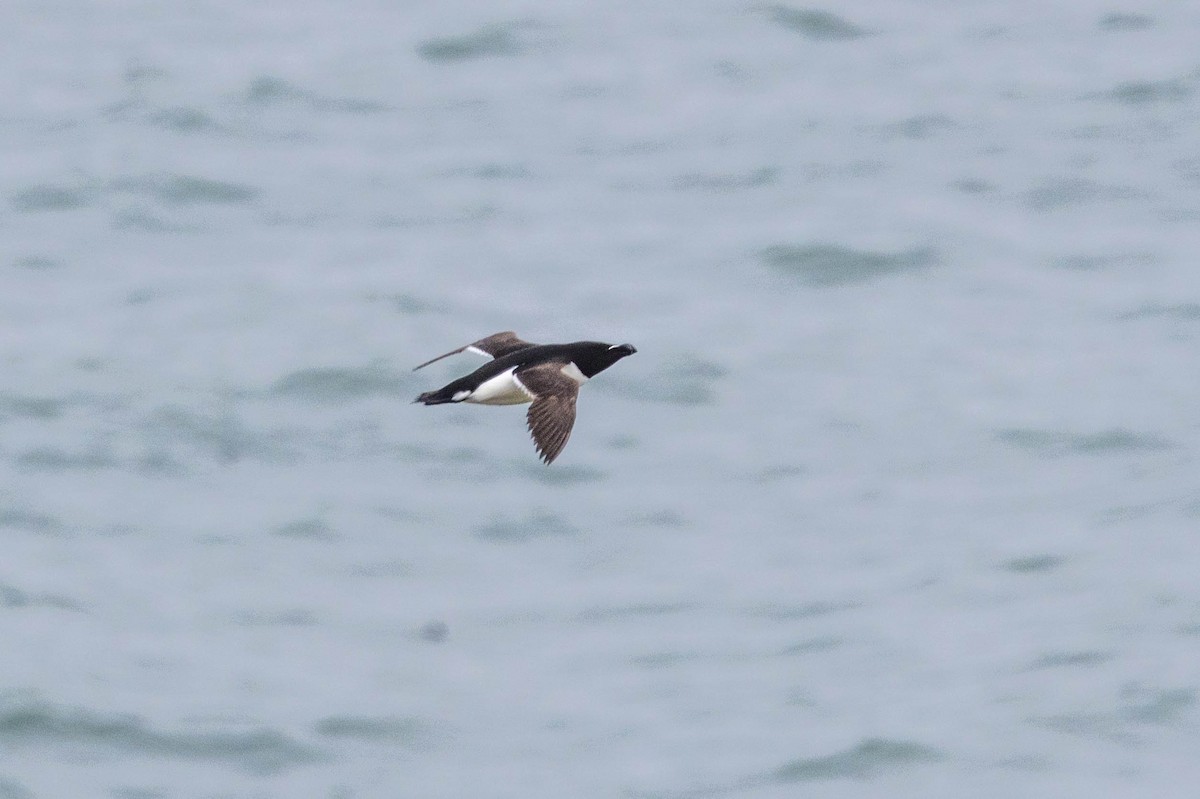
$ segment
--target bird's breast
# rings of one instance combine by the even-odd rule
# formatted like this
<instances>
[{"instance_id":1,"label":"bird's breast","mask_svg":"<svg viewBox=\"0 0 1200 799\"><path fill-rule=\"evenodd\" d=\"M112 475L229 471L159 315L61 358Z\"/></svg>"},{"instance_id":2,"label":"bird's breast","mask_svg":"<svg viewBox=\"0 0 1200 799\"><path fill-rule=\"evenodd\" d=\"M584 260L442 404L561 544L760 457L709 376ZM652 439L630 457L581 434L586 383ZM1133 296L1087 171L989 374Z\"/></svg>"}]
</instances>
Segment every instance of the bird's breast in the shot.
<instances>
[{"instance_id":1,"label":"bird's breast","mask_svg":"<svg viewBox=\"0 0 1200 799\"><path fill-rule=\"evenodd\" d=\"M580 385L588 381L588 377L584 375L574 362L568 362L560 371Z\"/></svg>"}]
</instances>

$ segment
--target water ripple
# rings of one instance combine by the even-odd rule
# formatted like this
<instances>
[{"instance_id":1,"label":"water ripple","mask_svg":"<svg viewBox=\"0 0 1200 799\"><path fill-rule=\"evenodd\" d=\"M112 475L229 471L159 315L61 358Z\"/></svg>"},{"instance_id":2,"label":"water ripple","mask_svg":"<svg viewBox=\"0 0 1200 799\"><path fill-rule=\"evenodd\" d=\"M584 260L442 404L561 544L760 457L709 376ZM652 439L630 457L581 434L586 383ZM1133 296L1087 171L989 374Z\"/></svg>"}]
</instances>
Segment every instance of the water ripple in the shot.
<instances>
[{"instance_id":1,"label":"water ripple","mask_svg":"<svg viewBox=\"0 0 1200 799\"><path fill-rule=\"evenodd\" d=\"M579 531L563 517L545 510L537 510L522 518L498 517L488 524L477 527L475 533L477 537L491 541L507 543L518 543L536 539L574 535Z\"/></svg>"},{"instance_id":2,"label":"water ripple","mask_svg":"<svg viewBox=\"0 0 1200 799\"><path fill-rule=\"evenodd\" d=\"M624 605L616 605L586 609L578 614L576 618L581 622L607 622L634 618L653 617L680 614L694 609L696 604L688 602L679 603L639 603Z\"/></svg>"},{"instance_id":3,"label":"water ripple","mask_svg":"<svg viewBox=\"0 0 1200 799\"><path fill-rule=\"evenodd\" d=\"M1026 202L1029 208L1036 211L1046 211L1093 202L1131 199L1137 197L1137 193L1128 187L1102 184L1086 178L1072 177L1056 177L1044 181L1026 193Z\"/></svg>"},{"instance_id":4,"label":"water ripple","mask_svg":"<svg viewBox=\"0 0 1200 799\"><path fill-rule=\"evenodd\" d=\"M14 609L40 606L77 611L83 611L83 607L78 603L68 598L54 594L31 594L16 587L0 583L0 607Z\"/></svg>"},{"instance_id":5,"label":"water ripple","mask_svg":"<svg viewBox=\"0 0 1200 799\"><path fill-rule=\"evenodd\" d=\"M173 733L157 731L134 715L104 715L81 709L69 710L38 701L27 701L0 708L0 738L7 746L53 744L108 748L135 755L187 759L223 761L249 772L267 774L327 759L320 750L293 740L279 731L267 729L244 732Z\"/></svg>"},{"instance_id":6,"label":"water ripple","mask_svg":"<svg viewBox=\"0 0 1200 799\"><path fill-rule=\"evenodd\" d=\"M150 115L149 120L152 125L182 133L212 133L224 130L223 126L218 123L209 113L201 109L189 107L174 107L156 111Z\"/></svg>"},{"instance_id":7,"label":"water ripple","mask_svg":"<svg viewBox=\"0 0 1200 799\"><path fill-rule=\"evenodd\" d=\"M1116 32L1144 30L1154 26L1154 19L1147 15L1135 13L1110 13L1102 18L1099 22L1099 27L1104 30Z\"/></svg>"},{"instance_id":8,"label":"water ripple","mask_svg":"<svg viewBox=\"0 0 1200 799\"><path fill-rule=\"evenodd\" d=\"M1162 102L1173 103L1186 102L1192 95L1191 89L1180 80L1168 80L1164 81L1140 81L1121 83L1103 96L1125 105L1137 106Z\"/></svg>"},{"instance_id":9,"label":"water ripple","mask_svg":"<svg viewBox=\"0 0 1200 799\"><path fill-rule=\"evenodd\" d=\"M1182 321L1200 321L1200 303L1182 303L1172 305L1150 304L1133 311L1126 312L1116 316L1120 320L1134 320L1148 318L1167 318Z\"/></svg>"},{"instance_id":10,"label":"water ripple","mask_svg":"<svg viewBox=\"0 0 1200 799\"><path fill-rule=\"evenodd\" d=\"M1106 712L1074 712L1028 717L1025 722L1037 727L1075 736L1095 738L1129 744L1138 742L1146 725L1166 726L1178 723L1192 713L1197 703L1196 691L1190 688L1149 688L1135 684L1127 686L1120 691L1116 708Z\"/></svg>"},{"instance_id":11,"label":"water ripple","mask_svg":"<svg viewBox=\"0 0 1200 799\"><path fill-rule=\"evenodd\" d=\"M427 722L419 718L390 716L372 717L341 715L324 718L313 727L316 734L329 738L365 740L396 744L413 749L427 749L434 733L434 728Z\"/></svg>"},{"instance_id":12,"label":"water ripple","mask_svg":"<svg viewBox=\"0 0 1200 799\"><path fill-rule=\"evenodd\" d=\"M239 205L250 203L258 197L259 192L256 188L243 184L190 175L163 174L115 180L110 187L113 191L148 196L161 203L171 205L194 205L198 204Z\"/></svg>"},{"instance_id":13,"label":"water ripple","mask_svg":"<svg viewBox=\"0 0 1200 799\"><path fill-rule=\"evenodd\" d=\"M773 167L761 167L746 173L689 173L680 176L673 181L673 188L680 190L695 190L725 193L746 189L762 187L774 184L778 180L779 170Z\"/></svg>"},{"instance_id":14,"label":"water ripple","mask_svg":"<svg viewBox=\"0 0 1200 799\"><path fill-rule=\"evenodd\" d=\"M272 462L292 461L298 455L290 436L284 430L254 431L232 412L207 414L175 405L167 405L154 410L141 425L147 442L146 454L141 465L149 471L156 473L176 473L182 470L179 457L189 460L197 452L224 465L247 459L256 459ZM188 447L194 452L180 453Z\"/></svg>"},{"instance_id":15,"label":"water ripple","mask_svg":"<svg viewBox=\"0 0 1200 799\"><path fill-rule=\"evenodd\" d=\"M315 111L367 114L386 111L388 107L383 104L363 99L329 97L300 87L286 80L272 76L263 76L254 80L242 95L242 102L248 106L261 107L292 104L304 105Z\"/></svg>"},{"instance_id":16,"label":"water ripple","mask_svg":"<svg viewBox=\"0 0 1200 799\"><path fill-rule=\"evenodd\" d=\"M0 510L0 528L11 528L20 529L44 535L58 534L62 532L64 528L63 524L57 519L48 515L18 508L5 508Z\"/></svg>"},{"instance_id":17,"label":"water ripple","mask_svg":"<svg viewBox=\"0 0 1200 799\"><path fill-rule=\"evenodd\" d=\"M1122 428L1117 428L1090 434L1075 434L1026 428L1013 428L999 431L995 436L1000 441L1045 457L1054 457L1076 454L1104 454L1115 452L1163 451L1172 448L1171 442L1151 434L1138 434Z\"/></svg>"},{"instance_id":18,"label":"water ripple","mask_svg":"<svg viewBox=\"0 0 1200 799\"><path fill-rule=\"evenodd\" d=\"M851 749L828 756L796 760L781 767L774 772L774 779L779 782L790 782L872 777L882 772L891 771L942 760L943 756L939 750L916 742L889 739L869 738Z\"/></svg>"},{"instance_id":19,"label":"water ripple","mask_svg":"<svg viewBox=\"0 0 1200 799\"><path fill-rule=\"evenodd\" d=\"M1099 665L1109 661L1113 658L1111 653L1092 651L1080 651L1078 652L1051 652L1041 655L1028 667L1032 670L1036 670L1065 667L1082 667Z\"/></svg>"},{"instance_id":20,"label":"water ripple","mask_svg":"<svg viewBox=\"0 0 1200 799\"><path fill-rule=\"evenodd\" d=\"M90 192L82 188L48 184L39 184L17 192L10 196L10 203L15 211L22 213L74 210L88 205L91 200Z\"/></svg>"},{"instance_id":21,"label":"water ripple","mask_svg":"<svg viewBox=\"0 0 1200 799\"><path fill-rule=\"evenodd\" d=\"M856 39L868 35L866 30L826 11L811 9L797 9L782 5L773 5L765 9L772 22L788 30L799 33L809 39L819 41L830 41Z\"/></svg>"},{"instance_id":22,"label":"water ripple","mask_svg":"<svg viewBox=\"0 0 1200 799\"><path fill-rule=\"evenodd\" d=\"M1057 569L1063 565L1065 558L1055 555L1043 554L1012 559L1003 564L1003 568L1008 571L1018 573L1039 573L1052 571Z\"/></svg>"},{"instance_id":23,"label":"water ripple","mask_svg":"<svg viewBox=\"0 0 1200 799\"><path fill-rule=\"evenodd\" d=\"M520 54L524 48L514 34L512 25L496 25L484 28L474 33L458 36L436 38L425 41L416 48L420 56L431 62L455 62L483 58L511 56Z\"/></svg>"},{"instance_id":24,"label":"water ripple","mask_svg":"<svg viewBox=\"0 0 1200 799\"><path fill-rule=\"evenodd\" d=\"M61 268L63 264L59 259L38 255L28 255L17 257L12 263L19 268L37 271L48 270Z\"/></svg>"},{"instance_id":25,"label":"water ripple","mask_svg":"<svg viewBox=\"0 0 1200 799\"><path fill-rule=\"evenodd\" d=\"M33 471L50 471L54 472L73 470L94 471L113 467L118 463L106 450L92 448L73 452L59 447L36 447L24 452L15 458L15 462L20 468Z\"/></svg>"},{"instance_id":26,"label":"water ripple","mask_svg":"<svg viewBox=\"0 0 1200 799\"><path fill-rule=\"evenodd\" d=\"M329 540L336 537L330 525L321 518L311 518L294 521L277 527L273 530L274 534L286 538L316 540Z\"/></svg>"},{"instance_id":27,"label":"water ripple","mask_svg":"<svg viewBox=\"0 0 1200 799\"><path fill-rule=\"evenodd\" d=\"M63 400L53 398L6 394L0 394L0 413L6 413L21 417L45 420L56 419L62 416L63 410L67 403Z\"/></svg>"},{"instance_id":28,"label":"water ripple","mask_svg":"<svg viewBox=\"0 0 1200 799\"><path fill-rule=\"evenodd\" d=\"M896 274L926 268L937 264L939 259L936 251L931 248L915 248L894 253L883 253L858 250L833 244L814 244L810 245L776 245L763 249L761 259L769 266L784 274L795 277L806 285L813 287L829 287L866 282Z\"/></svg>"}]
</instances>

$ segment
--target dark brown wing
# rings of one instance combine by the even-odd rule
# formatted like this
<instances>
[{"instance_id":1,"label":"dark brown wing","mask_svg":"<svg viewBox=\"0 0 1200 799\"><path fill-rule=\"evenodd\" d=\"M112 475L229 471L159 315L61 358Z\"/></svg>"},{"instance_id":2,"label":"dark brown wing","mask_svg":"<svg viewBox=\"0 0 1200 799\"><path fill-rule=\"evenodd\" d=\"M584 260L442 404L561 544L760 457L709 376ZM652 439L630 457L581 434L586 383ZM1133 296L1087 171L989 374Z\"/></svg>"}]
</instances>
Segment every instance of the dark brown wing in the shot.
<instances>
[{"instance_id":1,"label":"dark brown wing","mask_svg":"<svg viewBox=\"0 0 1200 799\"><path fill-rule=\"evenodd\" d=\"M514 377L535 397L527 413L527 423L536 447L545 463L550 464L560 453L569 439L576 417L576 402L580 385L560 371L566 362L555 361L542 363L516 372Z\"/></svg>"},{"instance_id":2,"label":"dark brown wing","mask_svg":"<svg viewBox=\"0 0 1200 799\"><path fill-rule=\"evenodd\" d=\"M434 358L414 368L414 371L420 369L444 358L469 350L494 358L498 358L513 352L530 347L534 345L518 338L514 332L510 331L497 333Z\"/></svg>"}]
</instances>

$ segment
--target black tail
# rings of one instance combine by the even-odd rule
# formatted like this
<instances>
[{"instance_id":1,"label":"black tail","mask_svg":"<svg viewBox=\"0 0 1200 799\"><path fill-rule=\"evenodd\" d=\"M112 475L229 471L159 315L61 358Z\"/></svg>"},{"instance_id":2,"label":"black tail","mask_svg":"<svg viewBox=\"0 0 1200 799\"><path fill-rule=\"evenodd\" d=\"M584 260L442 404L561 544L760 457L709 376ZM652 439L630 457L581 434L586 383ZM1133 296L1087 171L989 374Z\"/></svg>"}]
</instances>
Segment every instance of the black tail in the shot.
<instances>
[{"instance_id":1,"label":"black tail","mask_svg":"<svg viewBox=\"0 0 1200 799\"><path fill-rule=\"evenodd\" d=\"M450 395L445 394L443 390L421 393L414 401L414 403L422 403L426 405L432 405L450 403L454 402Z\"/></svg>"}]
</instances>

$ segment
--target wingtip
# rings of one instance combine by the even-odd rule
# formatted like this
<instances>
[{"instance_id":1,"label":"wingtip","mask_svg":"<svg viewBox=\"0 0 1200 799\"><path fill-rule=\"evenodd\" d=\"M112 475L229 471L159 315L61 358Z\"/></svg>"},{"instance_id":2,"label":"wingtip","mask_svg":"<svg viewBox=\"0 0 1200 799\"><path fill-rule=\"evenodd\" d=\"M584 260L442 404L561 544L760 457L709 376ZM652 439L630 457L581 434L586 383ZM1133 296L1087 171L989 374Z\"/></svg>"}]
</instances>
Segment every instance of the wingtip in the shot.
<instances>
[{"instance_id":1,"label":"wingtip","mask_svg":"<svg viewBox=\"0 0 1200 799\"><path fill-rule=\"evenodd\" d=\"M544 450L535 437L533 439L535 450L540 460L547 466L554 462L558 456L562 453L562 447L557 451L552 451Z\"/></svg>"},{"instance_id":2,"label":"wingtip","mask_svg":"<svg viewBox=\"0 0 1200 799\"><path fill-rule=\"evenodd\" d=\"M413 368L414 371L421 369L445 358L447 358L460 353L468 348L465 346L438 356L427 361Z\"/></svg>"}]
</instances>

